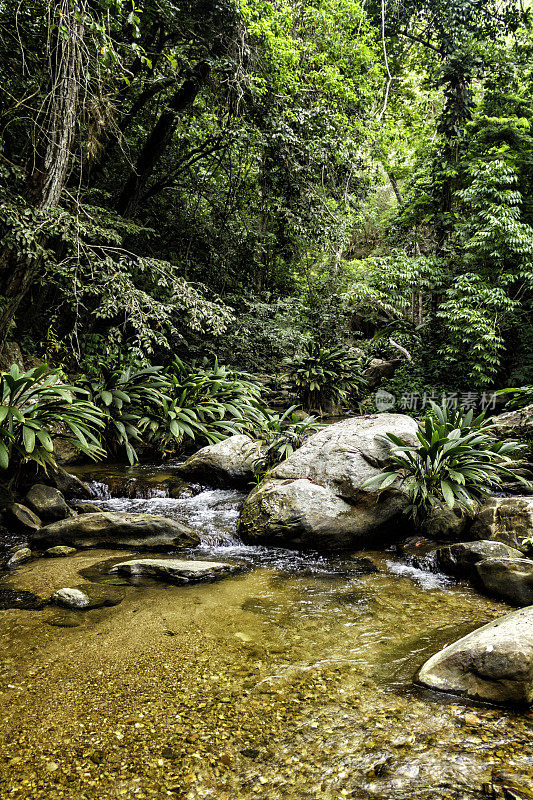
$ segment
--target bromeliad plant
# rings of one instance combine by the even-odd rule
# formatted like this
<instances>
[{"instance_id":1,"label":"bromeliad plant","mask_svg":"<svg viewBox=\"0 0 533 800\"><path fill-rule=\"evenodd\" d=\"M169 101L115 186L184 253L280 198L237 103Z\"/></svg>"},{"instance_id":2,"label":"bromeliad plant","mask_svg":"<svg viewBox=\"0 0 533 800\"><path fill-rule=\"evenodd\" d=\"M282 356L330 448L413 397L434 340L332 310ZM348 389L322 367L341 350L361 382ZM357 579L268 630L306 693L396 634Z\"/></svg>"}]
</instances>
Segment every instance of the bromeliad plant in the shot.
<instances>
[{"instance_id":1,"label":"bromeliad plant","mask_svg":"<svg viewBox=\"0 0 533 800\"><path fill-rule=\"evenodd\" d=\"M524 447L518 443L498 441L493 432L494 425L485 419L483 413L474 419L473 410L466 412L450 408L445 403L440 407L433 402L423 421L422 428L417 432L418 446L407 444L390 432L385 436L391 445L391 469L366 481L362 487L374 486L384 489L393 485L402 489L409 495L411 502L407 510L414 518L423 518L432 509L446 506L452 509L456 507L467 513L471 513L480 501L502 487L504 479L517 480L530 487L530 483L518 472L524 465L516 459Z\"/></svg>"},{"instance_id":2,"label":"bromeliad plant","mask_svg":"<svg viewBox=\"0 0 533 800\"><path fill-rule=\"evenodd\" d=\"M306 345L303 352L291 358L284 359L285 372L281 377L288 380L296 390L305 409L322 409L328 402L345 403L351 394L355 394L364 387L365 382L359 361L345 349L324 347L314 340Z\"/></svg>"},{"instance_id":3,"label":"bromeliad plant","mask_svg":"<svg viewBox=\"0 0 533 800\"><path fill-rule=\"evenodd\" d=\"M52 371L45 364L22 373L15 364L9 371L0 374L0 470L13 472L25 462L32 461L44 468L55 466L54 447L54 437L66 440L94 460L106 456L99 439L104 424L102 412L88 398L88 393L81 388L64 383L57 371Z\"/></svg>"},{"instance_id":4,"label":"bromeliad plant","mask_svg":"<svg viewBox=\"0 0 533 800\"><path fill-rule=\"evenodd\" d=\"M262 429L258 434L263 446L260 456L254 461L253 468L255 476L259 480L272 468L287 458L302 445L307 436L319 430L321 426L316 417L310 415L301 420L296 413L297 406L292 406L282 414L267 412Z\"/></svg>"},{"instance_id":5,"label":"bromeliad plant","mask_svg":"<svg viewBox=\"0 0 533 800\"><path fill-rule=\"evenodd\" d=\"M201 365L191 364L176 358L167 373L168 382L167 397L162 408L162 423L158 429L153 431L153 438L163 450L187 440L204 444L212 444L237 433L251 433L262 426L264 418L264 406L261 399L261 389L248 375L234 371L227 367L219 364L217 358L212 365L205 361ZM165 431L164 419L168 420Z\"/></svg>"},{"instance_id":6,"label":"bromeliad plant","mask_svg":"<svg viewBox=\"0 0 533 800\"><path fill-rule=\"evenodd\" d=\"M104 445L108 453L118 455L123 448L131 465L139 460L136 447L143 443L143 433L150 437L158 430L170 399L166 393L169 388L169 383L162 371L162 367L151 367L137 370L129 368L122 371L110 371L102 370L101 378L85 380L82 385L88 392L92 402L99 408L105 421L102 437Z\"/></svg>"}]
</instances>

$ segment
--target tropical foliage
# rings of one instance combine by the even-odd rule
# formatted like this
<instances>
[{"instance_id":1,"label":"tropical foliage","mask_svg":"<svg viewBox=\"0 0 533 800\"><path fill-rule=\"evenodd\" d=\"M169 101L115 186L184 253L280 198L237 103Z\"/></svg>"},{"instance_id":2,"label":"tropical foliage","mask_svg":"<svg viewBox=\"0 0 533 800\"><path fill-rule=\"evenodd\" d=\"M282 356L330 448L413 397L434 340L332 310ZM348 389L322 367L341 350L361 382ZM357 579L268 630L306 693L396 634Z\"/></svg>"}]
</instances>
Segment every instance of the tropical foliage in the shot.
<instances>
[{"instance_id":1,"label":"tropical foliage","mask_svg":"<svg viewBox=\"0 0 533 800\"><path fill-rule=\"evenodd\" d=\"M99 442L104 424L101 412L88 398L88 393L81 388L64 383L57 372L49 370L46 366L37 367L22 373L15 364L8 372L0 373L0 470L13 472L26 461L33 461L44 468L55 465L53 438L65 440L94 460L106 454Z\"/></svg>"},{"instance_id":2,"label":"tropical foliage","mask_svg":"<svg viewBox=\"0 0 533 800\"><path fill-rule=\"evenodd\" d=\"M418 445L407 444L392 433L387 434L388 444L392 445L389 469L365 482L364 486L376 486L382 489L396 485L408 494L411 502L408 510L413 516L423 517L433 508L446 506L452 509L456 507L471 514L478 502L502 487L503 482L510 479L528 484L520 473L520 465L515 458L523 451L523 446L516 442L497 440L493 433L493 425L481 415L474 418L473 409L466 412L449 408L445 403L440 407L432 402L431 409L425 416L422 428L417 433Z\"/></svg>"},{"instance_id":3,"label":"tropical foliage","mask_svg":"<svg viewBox=\"0 0 533 800\"><path fill-rule=\"evenodd\" d=\"M330 400L334 403L344 403L354 394L364 386L365 382L361 369L360 360L352 355L347 349L323 346L314 340L304 347L303 351L291 358L284 359L283 364L285 371L282 378L288 381L299 395L305 409L322 409Z\"/></svg>"},{"instance_id":4,"label":"tropical foliage","mask_svg":"<svg viewBox=\"0 0 533 800\"><path fill-rule=\"evenodd\" d=\"M254 462L254 473L258 479L263 477L268 471L291 455L294 451L300 447L308 436L321 428L320 424L315 416L306 416L302 419L296 412L296 406L292 406L282 413L266 413L261 429L256 433L263 446L261 454Z\"/></svg>"}]
</instances>

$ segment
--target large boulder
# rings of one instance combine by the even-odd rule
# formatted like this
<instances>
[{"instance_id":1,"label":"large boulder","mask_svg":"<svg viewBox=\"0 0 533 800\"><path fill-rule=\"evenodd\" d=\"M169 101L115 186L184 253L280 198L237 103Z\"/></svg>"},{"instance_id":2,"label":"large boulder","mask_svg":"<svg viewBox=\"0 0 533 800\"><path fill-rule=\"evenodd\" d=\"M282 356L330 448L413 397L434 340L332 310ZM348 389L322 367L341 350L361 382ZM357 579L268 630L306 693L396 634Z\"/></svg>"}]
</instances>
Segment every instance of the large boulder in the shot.
<instances>
[{"instance_id":1,"label":"large boulder","mask_svg":"<svg viewBox=\"0 0 533 800\"><path fill-rule=\"evenodd\" d=\"M194 530L172 519L146 514L110 512L89 513L58 521L44 527L32 536L33 547L44 549L52 546L65 545L84 548L89 547L129 548L151 550L171 550L196 546L199 542L199 536Z\"/></svg>"},{"instance_id":2,"label":"large boulder","mask_svg":"<svg viewBox=\"0 0 533 800\"><path fill-rule=\"evenodd\" d=\"M187 459L178 469L179 475L190 480L217 486L242 486L254 479L254 463L261 455L261 444L244 435L234 435L218 443L204 447Z\"/></svg>"},{"instance_id":3,"label":"large boulder","mask_svg":"<svg viewBox=\"0 0 533 800\"><path fill-rule=\"evenodd\" d=\"M34 484L28 492L25 499L29 507L44 520L56 520L65 518L71 514L70 510L66 503L62 493L56 488L42 484Z\"/></svg>"},{"instance_id":4,"label":"large boulder","mask_svg":"<svg viewBox=\"0 0 533 800\"><path fill-rule=\"evenodd\" d=\"M478 562L476 566L478 576L485 589L491 593L516 605L528 605L533 604L533 560L525 558L501 557L493 557Z\"/></svg>"},{"instance_id":5,"label":"large boulder","mask_svg":"<svg viewBox=\"0 0 533 800\"><path fill-rule=\"evenodd\" d=\"M200 582L215 581L233 574L241 570L241 565L221 562L169 559L135 559L119 563L112 568L111 573L115 573L135 579L146 577L157 580L180 585Z\"/></svg>"},{"instance_id":6,"label":"large boulder","mask_svg":"<svg viewBox=\"0 0 533 800\"><path fill-rule=\"evenodd\" d=\"M462 542L436 549L436 559L438 567L443 571L463 577L472 578L477 578L476 564L486 559L503 558L522 558L522 552L501 542L486 540Z\"/></svg>"},{"instance_id":7,"label":"large boulder","mask_svg":"<svg viewBox=\"0 0 533 800\"><path fill-rule=\"evenodd\" d=\"M417 676L418 682L433 689L466 696L470 698L496 703L515 704L531 703L533 699L533 605L502 617L478 629L445 648L430 658L423 666Z\"/></svg>"},{"instance_id":8,"label":"large boulder","mask_svg":"<svg viewBox=\"0 0 533 800\"><path fill-rule=\"evenodd\" d=\"M383 379L389 378L393 376L396 370L401 363L401 359L386 360L378 358L373 358L369 363L364 373L367 384L367 390L375 390L381 383Z\"/></svg>"},{"instance_id":9,"label":"large boulder","mask_svg":"<svg viewBox=\"0 0 533 800\"><path fill-rule=\"evenodd\" d=\"M490 539L500 541L524 552L528 552L528 546L523 540L533 536L533 497L525 496L513 496L511 497L495 497L487 499L476 515L470 531L471 538Z\"/></svg>"},{"instance_id":10,"label":"large boulder","mask_svg":"<svg viewBox=\"0 0 533 800\"><path fill-rule=\"evenodd\" d=\"M386 536L400 536L407 530L407 518L402 514L408 502L404 493L394 488L383 491L361 487L366 480L380 473L390 459L390 445L382 438L389 430L413 445L416 440L417 423L408 416L397 414L378 414L351 418L327 427L310 437L303 446L273 470L268 478L245 501L239 524L239 532L245 541L272 543L283 546L320 548L366 546Z\"/></svg>"},{"instance_id":11,"label":"large boulder","mask_svg":"<svg viewBox=\"0 0 533 800\"><path fill-rule=\"evenodd\" d=\"M510 411L493 417L491 421L495 426L495 433L502 438L529 438L533 437L533 403L523 408Z\"/></svg>"}]
</instances>

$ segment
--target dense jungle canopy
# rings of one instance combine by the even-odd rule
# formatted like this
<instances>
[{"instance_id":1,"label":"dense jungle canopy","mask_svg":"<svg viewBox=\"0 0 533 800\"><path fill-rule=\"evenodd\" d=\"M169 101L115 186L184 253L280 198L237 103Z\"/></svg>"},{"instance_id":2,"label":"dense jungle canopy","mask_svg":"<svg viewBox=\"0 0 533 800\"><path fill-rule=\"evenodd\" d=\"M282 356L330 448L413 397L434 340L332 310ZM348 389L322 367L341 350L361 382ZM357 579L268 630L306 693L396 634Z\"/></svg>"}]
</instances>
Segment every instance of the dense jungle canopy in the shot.
<instances>
[{"instance_id":1,"label":"dense jungle canopy","mask_svg":"<svg viewBox=\"0 0 533 800\"><path fill-rule=\"evenodd\" d=\"M356 348L364 357L399 358L399 367L387 387L395 393L431 389L470 392L532 382L533 180L532 34L528 7L514 0L201 0L69 0L25 2L2 0L0 7L0 173L1 177L0 340L16 340L24 350L72 373L94 374L105 363L109 368L169 363L176 355L188 359L206 356L254 373L276 373L280 360L310 346Z\"/></svg>"}]
</instances>

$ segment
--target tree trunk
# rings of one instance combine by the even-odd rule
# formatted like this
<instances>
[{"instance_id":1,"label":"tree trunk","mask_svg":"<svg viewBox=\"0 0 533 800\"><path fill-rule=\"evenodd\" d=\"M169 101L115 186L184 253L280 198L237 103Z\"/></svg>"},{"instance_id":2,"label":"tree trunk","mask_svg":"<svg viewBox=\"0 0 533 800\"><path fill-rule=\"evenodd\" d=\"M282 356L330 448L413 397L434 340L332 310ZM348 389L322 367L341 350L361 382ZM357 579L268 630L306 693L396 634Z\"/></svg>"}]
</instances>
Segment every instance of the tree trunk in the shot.
<instances>
[{"instance_id":1,"label":"tree trunk","mask_svg":"<svg viewBox=\"0 0 533 800\"><path fill-rule=\"evenodd\" d=\"M208 62L200 62L181 86L174 94L163 111L141 149L134 168L129 175L116 204L116 210L123 216L130 216L136 209L155 167L169 146L179 121L181 114L185 109L193 104L201 88L206 84L210 71Z\"/></svg>"},{"instance_id":2,"label":"tree trunk","mask_svg":"<svg viewBox=\"0 0 533 800\"><path fill-rule=\"evenodd\" d=\"M58 205L70 169L72 145L75 135L79 105L79 89L82 72L84 21L86 0L80 0L75 7L69 0L60 0L57 10L60 24L56 29L56 38L49 56L50 72L52 79L47 101L36 128L34 153L23 192L23 196L38 213L46 212ZM0 292L6 299L0 318L0 353L3 348L16 311L35 277L40 265L40 258L17 252L8 245L0 255ZM41 242L45 237L44 226Z\"/></svg>"}]
</instances>

